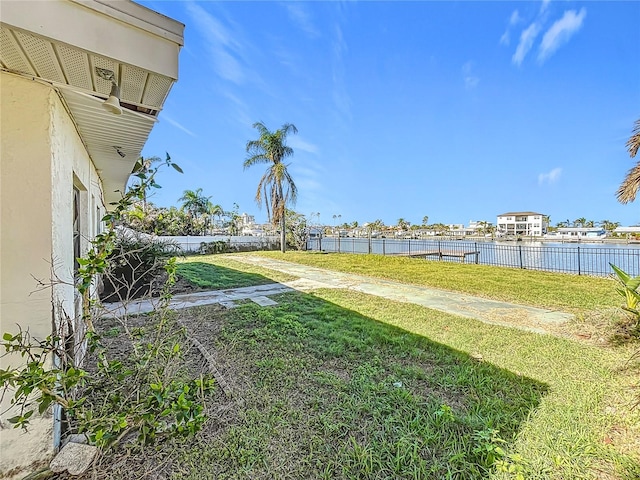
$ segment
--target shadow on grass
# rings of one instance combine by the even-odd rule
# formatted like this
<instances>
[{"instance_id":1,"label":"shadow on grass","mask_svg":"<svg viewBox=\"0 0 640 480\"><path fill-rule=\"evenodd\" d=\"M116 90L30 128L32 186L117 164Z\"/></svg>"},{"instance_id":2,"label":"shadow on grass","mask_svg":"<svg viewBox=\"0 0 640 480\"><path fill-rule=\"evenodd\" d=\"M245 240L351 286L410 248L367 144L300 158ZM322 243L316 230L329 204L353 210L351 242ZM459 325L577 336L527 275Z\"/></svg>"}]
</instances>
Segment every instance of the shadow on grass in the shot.
<instances>
[{"instance_id":1,"label":"shadow on grass","mask_svg":"<svg viewBox=\"0 0 640 480\"><path fill-rule=\"evenodd\" d=\"M279 305L264 308L249 302L227 311L215 306L184 310L182 316L189 329L217 359L219 369L242 402L214 405L212 411L226 410L224 417L213 417L202 433L203 440L180 455L180 470L172 478L262 479L281 478L314 479L450 478L465 479L487 478L531 411L537 407L548 386L472 358L468 354L305 293L295 292L273 297ZM248 273L255 284L270 283L271 279ZM228 270L204 264L211 274Z\"/></svg>"},{"instance_id":2,"label":"shadow on grass","mask_svg":"<svg viewBox=\"0 0 640 480\"><path fill-rule=\"evenodd\" d=\"M258 285L262 285L275 282L273 280L262 275L240 271L203 262L186 262L177 264L177 274L196 288L206 290L212 290L244 287Z\"/></svg>"}]
</instances>

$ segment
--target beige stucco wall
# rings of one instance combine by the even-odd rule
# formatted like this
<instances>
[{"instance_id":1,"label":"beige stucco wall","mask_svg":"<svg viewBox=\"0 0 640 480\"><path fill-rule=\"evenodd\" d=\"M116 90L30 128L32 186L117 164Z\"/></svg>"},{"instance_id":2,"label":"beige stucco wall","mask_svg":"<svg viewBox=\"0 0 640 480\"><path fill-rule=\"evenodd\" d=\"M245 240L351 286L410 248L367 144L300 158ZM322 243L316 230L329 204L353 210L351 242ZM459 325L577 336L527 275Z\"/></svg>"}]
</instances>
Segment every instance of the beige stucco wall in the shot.
<instances>
[{"instance_id":1,"label":"beige stucco wall","mask_svg":"<svg viewBox=\"0 0 640 480\"><path fill-rule=\"evenodd\" d=\"M81 207L80 229L81 233L81 253L85 254L90 247L90 239L96 235L97 209L104 215L105 207L102 201L101 183L93 164L87 154L84 146L76 132L75 127L58 96L52 91L51 99L51 127L50 134L52 158L51 166L52 196L51 200L52 214L52 249L54 253L55 274L58 281L53 288L53 303L57 313L56 319L76 319L73 323L73 329L79 339L84 336L84 330L79 314L79 298L76 298L73 283L73 228L72 219L74 186L80 191Z\"/></svg>"},{"instance_id":2,"label":"beige stucco wall","mask_svg":"<svg viewBox=\"0 0 640 480\"><path fill-rule=\"evenodd\" d=\"M54 322L59 324L59 317L64 311L70 317L74 316L73 259L73 238L72 219L74 182L81 190L84 201L81 221L85 252L88 247L88 239L95 231L95 205L89 205L92 198L104 209L100 202L100 180L57 93L49 86L10 74L0 73L0 333L17 331L16 323L36 337L43 338L52 333ZM8 412L0 415L0 477L12 469L26 467L51 456L54 448L52 416L48 414L34 421L28 434L12 428L6 421L13 413ZM19 363L18 357L5 357L0 360L2 368ZM35 279L56 285L44 289ZM9 401L5 398L0 411L4 411Z\"/></svg>"}]
</instances>

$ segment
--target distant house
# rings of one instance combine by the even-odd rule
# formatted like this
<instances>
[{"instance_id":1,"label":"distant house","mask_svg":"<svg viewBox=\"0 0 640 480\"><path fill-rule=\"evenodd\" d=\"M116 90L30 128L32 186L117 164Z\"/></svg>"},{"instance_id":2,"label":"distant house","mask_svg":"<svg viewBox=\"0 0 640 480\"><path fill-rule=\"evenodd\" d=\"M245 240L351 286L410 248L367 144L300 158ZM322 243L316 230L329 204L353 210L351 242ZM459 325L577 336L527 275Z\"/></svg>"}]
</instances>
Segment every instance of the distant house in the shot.
<instances>
[{"instance_id":1,"label":"distant house","mask_svg":"<svg viewBox=\"0 0 640 480\"><path fill-rule=\"evenodd\" d=\"M323 235L323 227L319 226L313 226L309 227L309 237L312 238L321 238Z\"/></svg>"},{"instance_id":2,"label":"distant house","mask_svg":"<svg viewBox=\"0 0 640 480\"><path fill-rule=\"evenodd\" d=\"M515 236L542 236L547 233L548 225L548 217L540 213L528 211L522 212L509 212L498 215L496 223L497 227L497 233L500 235Z\"/></svg>"},{"instance_id":3,"label":"distant house","mask_svg":"<svg viewBox=\"0 0 640 480\"><path fill-rule=\"evenodd\" d=\"M242 226L250 226L255 224L255 217L246 213L243 213L239 218L241 227Z\"/></svg>"},{"instance_id":4,"label":"distant house","mask_svg":"<svg viewBox=\"0 0 640 480\"><path fill-rule=\"evenodd\" d=\"M635 226L625 227L621 226L616 228L612 233L630 236L635 235L640 235L640 226Z\"/></svg>"},{"instance_id":5,"label":"distant house","mask_svg":"<svg viewBox=\"0 0 640 480\"><path fill-rule=\"evenodd\" d=\"M557 236L564 238L601 238L606 236L606 232L604 228L600 227L561 227L557 229Z\"/></svg>"},{"instance_id":6,"label":"distant house","mask_svg":"<svg viewBox=\"0 0 640 480\"><path fill-rule=\"evenodd\" d=\"M115 2L100 0L53 0L44 2L2 1L0 28L2 43L0 51L0 107L2 115L2 134L0 140L0 213L2 220L0 239L0 318L4 331L16 330L16 323L35 338L44 339L55 331L80 340L84 334L74 282L77 264L75 259L88 251L91 239L103 228L101 219L124 187L172 86L178 78L178 55L183 43L184 25L128 0ZM9 395L5 395L0 406L0 477L24 476L24 469L50 457L59 446L61 434L60 413L56 410L32 419L28 434L9 427L6 419L16 414L9 408ZM0 361L0 368L20 365L20 356L4 356ZM34 278L53 283L51 288L39 288Z\"/></svg>"}]
</instances>

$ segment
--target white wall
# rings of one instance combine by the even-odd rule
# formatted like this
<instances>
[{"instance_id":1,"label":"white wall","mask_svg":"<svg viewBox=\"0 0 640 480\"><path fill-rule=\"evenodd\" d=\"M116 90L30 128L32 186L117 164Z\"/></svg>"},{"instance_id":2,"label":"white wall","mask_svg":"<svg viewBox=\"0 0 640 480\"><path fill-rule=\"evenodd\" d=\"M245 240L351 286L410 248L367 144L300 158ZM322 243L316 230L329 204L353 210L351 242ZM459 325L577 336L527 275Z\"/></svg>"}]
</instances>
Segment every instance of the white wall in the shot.
<instances>
[{"instance_id":1,"label":"white wall","mask_svg":"<svg viewBox=\"0 0 640 480\"><path fill-rule=\"evenodd\" d=\"M280 236L219 236L158 236L153 238L178 244L184 252L190 252L197 251L203 242L208 243L221 241L229 243L232 245L251 245L262 246L279 245L280 241Z\"/></svg>"},{"instance_id":2,"label":"white wall","mask_svg":"<svg viewBox=\"0 0 640 480\"><path fill-rule=\"evenodd\" d=\"M48 109L50 89L32 82L0 73L0 105L2 134L0 144L0 324L1 332L17 330L16 324L29 328L32 335L43 338L50 334L52 318L51 305L51 291L47 289L36 291L38 286L33 277L47 281L50 277L51 247L51 206L50 146L48 141L49 121ZM52 451L52 421L34 421L31 435L26 435L6 422L13 412L7 412L0 417L0 473L20 465L28 465ZM0 358L2 368L19 363L19 359L15 356ZM9 403L6 397L0 406L3 412Z\"/></svg>"},{"instance_id":3,"label":"white wall","mask_svg":"<svg viewBox=\"0 0 640 480\"><path fill-rule=\"evenodd\" d=\"M0 149L0 332L17 332L17 324L41 340L51 334L54 323L59 323L59 316L65 311L70 318L74 316L73 257L72 221L74 180L85 188L85 206L83 214L83 233L87 236L93 233L89 203L92 195L100 199L100 182L75 128L55 91L50 87L28 79L0 73L0 119L2 131ZM28 434L12 428L5 420L14 414L6 411L0 418L0 474L13 470L18 478L30 471L29 465L47 458L53 453L53 420L50 412L34 420ZM19 365L20 359L15 356L0 359L1 368ZM5 395L0 412L6 409L9 398ZM88 237L84 243L84 250L88 248ZM41 280L45 285L39 285L35 279ZM45 287L53 282L56 286Z\"/></svg>"}]
</instances>

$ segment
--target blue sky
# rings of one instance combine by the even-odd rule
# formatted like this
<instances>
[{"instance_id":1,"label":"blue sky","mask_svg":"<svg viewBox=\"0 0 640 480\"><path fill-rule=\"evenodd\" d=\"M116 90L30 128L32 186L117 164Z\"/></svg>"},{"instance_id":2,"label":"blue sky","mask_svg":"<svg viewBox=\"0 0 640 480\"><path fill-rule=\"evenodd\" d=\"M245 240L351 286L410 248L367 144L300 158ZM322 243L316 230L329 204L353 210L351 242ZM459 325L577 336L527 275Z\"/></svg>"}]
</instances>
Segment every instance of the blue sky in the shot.
<instances>
[{"instance_id":1,"label":"blue sky","mask_svg":"<svg viewBox=\"0 0 640 480\"><path fill-rule=\"evenodd\" d=\"M552 223L579 218L618 221L625 225L640 223L640 204L619 205L614 197L616 189L633 163L625 149L635 119L640 118L640 2L603 2L544 1L532 2L246 2L140 1L143 5L185 23L185 45L180 54L180 77L167 100L142 155L147 156L170 154L186 173L164 170L158 181L163 187L152 199L159 206L177 205L183 190L199 188L227 210L237 203L240 211L255 215L257 221L266 221L266 210L257 206L253 197L264 166L243 170L246 142L258 136L251 124L260 120L273 130L292 122L300 132L288 138L295 152L289 168L300 190L295 210L305 214L319 211L321 223L333 224L333 215L340 215L341 222L382 220L393 225L400 217L417 224L428 214L430 223L466 223L472 220L495 221L497 215L508 211L531 210L550 215Z\"/></svg>"}]
</instances>

